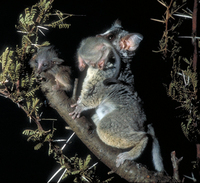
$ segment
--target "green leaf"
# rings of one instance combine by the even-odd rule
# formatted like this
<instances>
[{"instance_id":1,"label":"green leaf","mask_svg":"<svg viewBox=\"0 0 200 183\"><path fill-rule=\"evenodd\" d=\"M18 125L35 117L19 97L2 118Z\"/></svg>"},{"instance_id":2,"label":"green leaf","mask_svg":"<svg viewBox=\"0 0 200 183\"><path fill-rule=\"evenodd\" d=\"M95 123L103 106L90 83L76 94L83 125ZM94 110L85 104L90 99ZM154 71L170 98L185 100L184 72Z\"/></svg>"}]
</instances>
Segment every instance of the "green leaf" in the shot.
<instances>
[{"instance_id":1,"label":"green leaf","mask_svg":"<svg viewBox=\"0 0 200 183\"><path fill-rule=\"evenodd\" d=\"M38 143L35 147L34 145L34 150L39 150L41 148L43 144L42 143Z\"/></svg>"}]
</instances>

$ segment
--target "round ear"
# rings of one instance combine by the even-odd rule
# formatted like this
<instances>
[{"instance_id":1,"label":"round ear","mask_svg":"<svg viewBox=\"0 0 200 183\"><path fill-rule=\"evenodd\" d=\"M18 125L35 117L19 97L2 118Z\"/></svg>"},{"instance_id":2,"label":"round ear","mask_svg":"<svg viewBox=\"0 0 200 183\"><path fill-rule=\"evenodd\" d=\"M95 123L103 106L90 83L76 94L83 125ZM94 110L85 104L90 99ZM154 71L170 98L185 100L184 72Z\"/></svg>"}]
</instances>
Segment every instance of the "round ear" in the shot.
<instances>
[{"instance_id":1,"label":"round ear","mask_svg":"<svg viewBox=\"0 0 200 183\"><path fill-rule=\"evenodd\" d=\"M129 34L121 38L120 43L121 50L122 49L130 51L135 51L138 47L140 43L143 39L143 36L141 34L135 33L131 33L133 34Z\"/></svg>"},{"instance_id":2,"label":"round ear","mask_svg":"<svg viewBox=\"0 0 200 183\"><path fill-rule=\"evenodd\" d=\"M113 26L118 27L123 27L121 26L121 22L119 19L115 20L114 24L113 25Z\"/></svg>"},{"instance_id":3,"label":"round ear","mask_svg":"<svg viewBox=\"0 0 200 183\"><path fill-rule=\"evenodd\" d=\"M52 61L54 65L59 65L64 62L64 60L59 58L52 58L52 60L50 61Z\"/></svg>"},{"instance_id":4,"label":"round ear","mask_svg":"<svg viewBox=\"0 0 200 183\"><path fill-rule=\"evenodd\" d=\"M78 66L80 71L83 71L85 69L86 65L86 63L84 61L81 57L82 56L78 56Z\"/></svg>"},{"instance_id":5,"label":"round ear","mask_svg":"<svg viewBox=\"0 0 200 183\"><path fill-rule=\"evenodd\" d=\"M105 62L105 59L103 59L99 61L97 65L100 70L103 70Z\"/></svg>"}]
</instances>

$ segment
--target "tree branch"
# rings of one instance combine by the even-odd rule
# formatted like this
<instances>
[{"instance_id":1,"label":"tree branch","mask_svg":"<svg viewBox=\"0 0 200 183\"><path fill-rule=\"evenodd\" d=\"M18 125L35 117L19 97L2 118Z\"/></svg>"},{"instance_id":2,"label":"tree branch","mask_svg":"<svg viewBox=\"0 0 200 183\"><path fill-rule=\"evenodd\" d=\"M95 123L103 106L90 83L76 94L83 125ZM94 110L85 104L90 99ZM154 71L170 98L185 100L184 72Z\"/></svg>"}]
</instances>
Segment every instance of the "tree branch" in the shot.
<instances>
[{"instance_id":1,"label":"tree branch","mask_svg":"<svg viewBox=\"0 0 200 183\"><path fill-rule=\"evenodd\" d=\"M174 151L172 152L171 153L171 159L173 167L173 173L174 175L173 176L176 180L180 182L179 175L179 164L182 160L183 158L182 156L179 160L176 156L176 152Z\"/></svg>"},{"instance_id":2,"label":"tree branch","mask_svg":"<svg viewBox=\"0 0 200 183\"><path fill-rule=\"evenodd\" d=\"M177 182L173 178L156 173L148 170L143 166L138 165L134 162L126 161L123 165L116 169L116 161L117 155L122 151L119 149L110 147L106 145L101 141L96 133L94 126L92 123L87 120L84 116L78 119L73 120L69 114L73 109L70 107L75 101L67 96L64 91L52 91L52 85L55 85L55 81L52 79L42 83L41 86L42 90L45 94L50 104L59 114L67 123L70 127L95 156L113 171L123 178L130 182L156 182L160 181L165 182ZM106 151L106 156L105 154Z\"/></svg>"}]
</instances>

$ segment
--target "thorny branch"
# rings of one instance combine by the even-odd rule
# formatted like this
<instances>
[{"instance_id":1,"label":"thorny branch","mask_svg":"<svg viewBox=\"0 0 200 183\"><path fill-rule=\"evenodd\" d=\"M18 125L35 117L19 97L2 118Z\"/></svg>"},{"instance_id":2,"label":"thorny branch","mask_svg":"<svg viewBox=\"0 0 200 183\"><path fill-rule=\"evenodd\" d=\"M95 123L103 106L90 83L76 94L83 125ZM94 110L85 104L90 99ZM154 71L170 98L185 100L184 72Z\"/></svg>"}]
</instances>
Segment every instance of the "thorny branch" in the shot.
<instances>
[{"instance_id":1,"label":"thorny branch","mask_svg":"<svg viewBox=\"0 0 200 183\"><path fill-rule=\"evenodd\" d=\"M193 36L192 42L194 47L193 58L193 68L195 72L197 69L197 59L198 61L197 41L196 37L197 35L197 20L198 4L198 0L194 0L194 4L192 18L192 38Z\"/></svg>"},{"instance_id":2,"label":"thorny branch","mask_svg":"<svg viewBox=\"0 0 200 183\"><path fill-rule=\"evenodd\" d=\"M166 56L167 58L167 53L169 52L168 47L168 42L170 38L170 36L168 34L169 31L173 29L172 26L170 29L169 26L169 20L170 18L174 19L173 14L174 14L181 8L186 4L182 4L181 6L174 8L176 9L172 8L172 4L174 0L171 0L169 5L168 5L164 2L161 0L162 1L157 0L159 3L165 7L166 7L166 10L164 14L165 14L165 17L163 17L163 20L160 20L151 18L151 20L163 23L165 24L165 31L164 31L162 39L164 40L164 44L162 47L160 44L161 47L159 51L157 52L162 52L165 58ZM156 52L158 51L153 51Z\"/></svg>"},{"instance_id":3,"label":"thorny branch","mask_svg":"<svg viewBox=\"0 0 200 183\"><path fill-rule=\"evenodd\" d=\"M3 94L0 96L2 96L9 99L15 103L17 104L17 106L23 110L29 118L30 120L34 119L33 120L36 124L39 130L40 131L44 131L39 121L40 121L40 119L32 115L30 117L29 111L25 110L25 109L19 102L21 101L16 101L14 102L12 98L11 99L11 94L8 89L6 85L4 85L4 89L0 89L0 93Z\"/></svg>"},{"instance_id":4,"label":"thorny branch","mask_svg":"<svg viewBox=\"0 0 200 183\"><path fill-rule=\"evenodd\" d=\"M178 1L174 0L173 6L171 0L169 6L161 0L161 1L158 0L159 3L166 7L165 13L166 17L162 21L154 19L151 20L160 22L165 23L165 30L159 44L160 48L158 52L160 52L164 55L163 60L168 62L172 62L171 81L167 90L168 95L179 103L181 110L186 112L180 116L185 120L181 124L182 131L188 140L196 143L197 155L197 164L199 164L200 158L200 150L199 140L200 132L199 130L200 120L198 91L199 87L197 70L198 54L198 48L197 39L199 39L197 32L197 22L198 0L194 0L193 12L186 8L189 12L183 9L183 13L178 13L174 14L181 6L187 5L186 1L182 1L182 5L177 5ZM181 46L177 40L174 39L177 37L177 32L173 31L173 25L169 27L169 18L173 18L172 15L183 18L187 18L192 19L192 35L188 36L178 36L178 38L192 38L193 51L193 55L191 60L191 54L189 59L181 55ZM168 40L172 41L169 48ZM176 22L173 19L170 23ZM170 29L172 32L169 34ZM175 20L180 22L180 20Z\"/></svg>"}]
</instances>

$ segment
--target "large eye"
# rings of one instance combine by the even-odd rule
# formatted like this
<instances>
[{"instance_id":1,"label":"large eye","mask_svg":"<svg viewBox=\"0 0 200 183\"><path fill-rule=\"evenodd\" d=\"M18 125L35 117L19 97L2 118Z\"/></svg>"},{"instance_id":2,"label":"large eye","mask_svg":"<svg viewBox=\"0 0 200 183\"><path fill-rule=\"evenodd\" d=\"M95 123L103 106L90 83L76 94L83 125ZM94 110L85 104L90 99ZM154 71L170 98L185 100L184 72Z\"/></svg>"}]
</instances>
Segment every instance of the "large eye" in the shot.
<instances>
[{"instance_id":1,"label":"large eye","mask_svg":"<svg viewBox=\"0 0 200 183\"><path fill-rule=\"evenodd\" d=\"M108 40L112 40L114 38L114 34L109 34L107 37Z\"/></svg>"}]
</instances>

